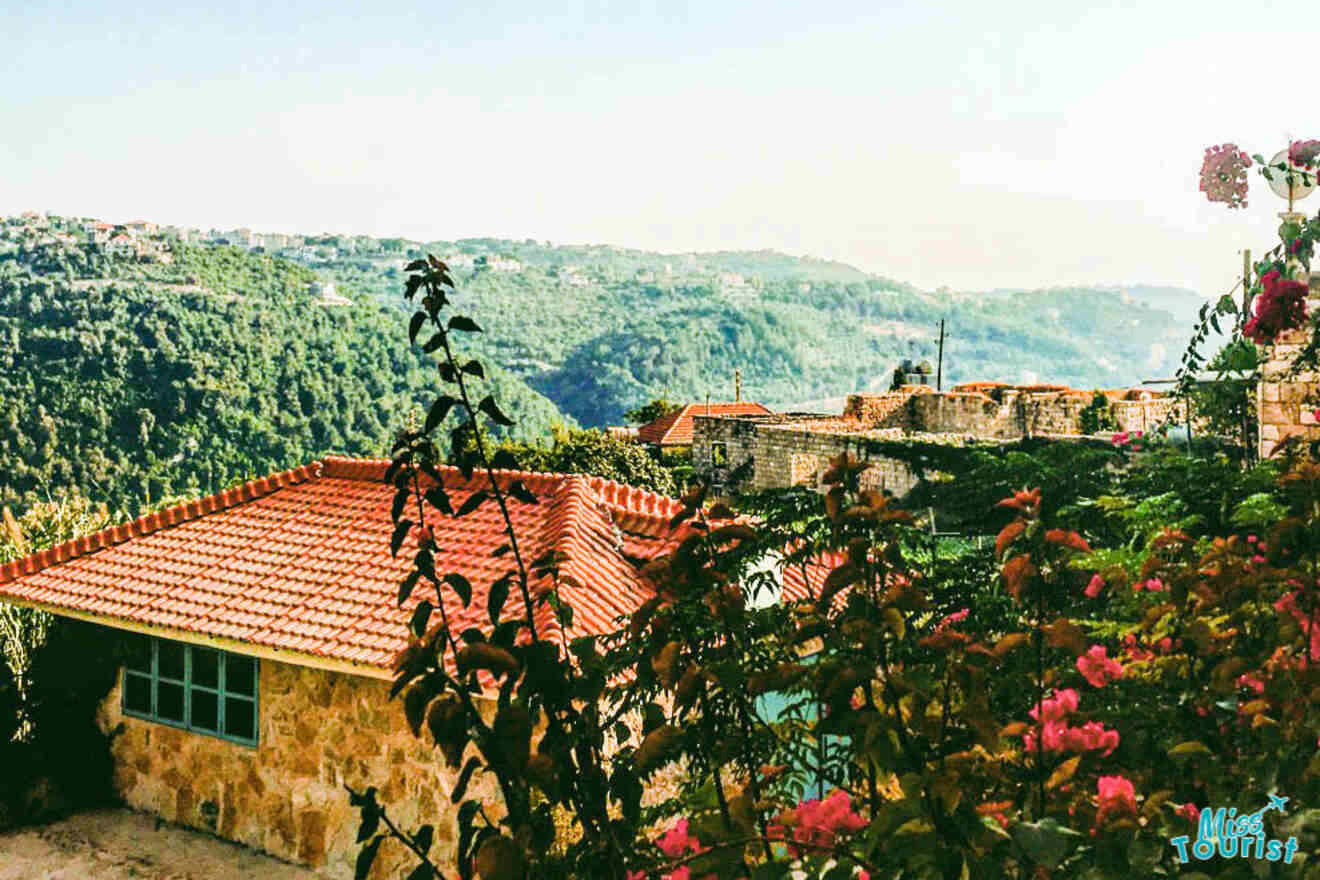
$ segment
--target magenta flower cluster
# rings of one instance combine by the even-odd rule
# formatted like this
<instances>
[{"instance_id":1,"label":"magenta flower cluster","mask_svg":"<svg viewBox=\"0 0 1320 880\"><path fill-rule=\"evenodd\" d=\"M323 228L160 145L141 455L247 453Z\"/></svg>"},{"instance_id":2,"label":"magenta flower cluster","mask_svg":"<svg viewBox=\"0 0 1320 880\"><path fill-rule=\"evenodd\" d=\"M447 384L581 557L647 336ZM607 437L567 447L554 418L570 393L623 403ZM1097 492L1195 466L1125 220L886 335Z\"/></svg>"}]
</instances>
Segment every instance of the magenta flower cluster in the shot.
<instances>
[{"instance_id":1,"label":"magenta flower cluster","mask_svg":"<svg viewBox=\"0 0 1320 880\"><path fill-rule=\"evenodd\" d=\"M1320 158L1320 140L1293 141L1289 147L1289 162L1294 166L1306 169L1314 168Z\"/></svg>"},{"instance_id":2,"label":"magenta flower cluster","mask_svg":"<svg viewBox=\"0 0 1320 880\"><path fill-rule=\"evenodd\" d=\"M1270 345L1281 332L1302 327L1307 316L1306 296L1308 287L1302 282L1283 278L1278 271L1271 271L1262 277L1263 291L1257 298L1255 304L1255 315L1247 321L1243 328L1243 334L1257 344Z\"/></svg>"},{"instance_id":3,"label":"magenta flower cluster","mask_svg":"<svg viewBox=\"0 0 1320 880\"><path fill-rule=\"evenodd\" d=\"M1231 208L1238 208L1246 206L1248 185L1247 170L1253 164L1249 155L1233 144L1225 144L1220 146L1207 148L1200 174L1200 190L1205 193L1210 202L1224 202Z\"/></svg>"}]
</instances>

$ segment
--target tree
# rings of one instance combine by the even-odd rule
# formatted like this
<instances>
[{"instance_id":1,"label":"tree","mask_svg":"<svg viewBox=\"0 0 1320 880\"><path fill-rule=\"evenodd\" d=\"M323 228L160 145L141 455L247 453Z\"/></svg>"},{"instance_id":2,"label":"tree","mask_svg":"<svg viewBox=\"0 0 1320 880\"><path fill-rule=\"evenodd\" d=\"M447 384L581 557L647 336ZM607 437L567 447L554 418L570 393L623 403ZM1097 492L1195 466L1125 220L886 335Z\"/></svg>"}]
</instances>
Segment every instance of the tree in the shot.
<instances>
[{"instance_id":1,"label":"tree","mask_svg":"<svg viewBox=\"0 0 1320 880\"><path fill-rule=\"evenodd\" d=\"M536 443L508 442L498 447L512 454L521 470L557 473L574 473L598 476L631 486L645 488L671 496L676 494L678 487L672 473L641 446L614 438L602 430L575 430L559 428L554 431L553 443L548 447Z\"/></svg>"},{"instance_id":2,"label":"tree","mask_svg":"<svg viewBox=\"0 0 1320 880\"><path fill-rule=\"evenodd\" d=\"M656 420L681 409L683 405L672 402L663 396L652 400L648 403L628 411L624 415L628 422L640 425L648 424Z\"/></svg>"}]
</instances>

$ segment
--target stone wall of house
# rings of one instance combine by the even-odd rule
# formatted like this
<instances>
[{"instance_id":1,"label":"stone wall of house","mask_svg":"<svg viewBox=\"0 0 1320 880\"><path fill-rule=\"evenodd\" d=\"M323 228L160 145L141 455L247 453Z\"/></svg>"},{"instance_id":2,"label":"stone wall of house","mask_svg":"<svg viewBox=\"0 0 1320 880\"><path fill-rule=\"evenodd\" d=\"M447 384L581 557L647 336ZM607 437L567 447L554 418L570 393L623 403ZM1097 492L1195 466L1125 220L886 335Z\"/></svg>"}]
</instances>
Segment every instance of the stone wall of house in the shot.
<instances>
[{"instance_id":1,"label":"stone wall of house","mask_svg":"<svg viewBox=\"0 0 1320 880\"><path fill-rule=\"evenodd\" d=\"M871 462L859 479L864 487L884 489L900 497L916 485L916 478L903 462L871 454L866 448L863 433L822 431L822 419L815 417L800 418L780 416L754 420L699 416L694 421L693 465L697 473L711 476L714 485L723 487L723 494L796 486L821 489L821 478L828 469L830 460L845 452ZM721 443L725 466L715 468L713 451ZM731 478L744 464L745 478L737 482ZM894 430L895 438L902 433Z\"/></svg>"},{"instance_id":2,"label":"stone wall of house","mask_svg":"<svg viewBox=\"0 0 1320 880\"><path fill-rule=\"evenodd\" d=\"M435 827L434 854L451 853L457 825L448 797L456 778L437 751L408 731L400 701L388 701L389 682L263 660L259 672L259 745L252 747L122 715L120 681L103 703L98 721L107 731L123 726L112 742L116 787L127 805L315 869L329 877L352 879L359 846L355 841L359 813L349 805L346 784L358 790L374 784L392 819L410 831L429 823ZM406 877L416 863L397 841L385 841L369 877L380 880ZM490 785L492 800L498 800L489 776L473 779L473 794Z\"/></svg>"},{"instance_id":3,"label":"stone wall of house","mask_svg":"<svg viewBox=\"0 0 1320 880\"><path fill-rule=\"evenodd\" d=\"M1320 374L1305 372L1289 377L1290 364L1308 341L1304 330L1283 333L1269 350L1268 359L1262 369L1262 378L1257 387L1257 402L1259 422L1259 453L1262 458L1270 455L1280 443L1290 436L1299 435L1308 440L1320 439L1320 428L1312 412L1320 406ZM1309 311L1314 314L1320 306L1320 271L1310 274Z\"/></svg>"},{"instance_id":4,"label":"stone wall of house","mask_svg":"<svg viewBox=\"0 0 1320 880\"><path fill-rule=\"evenodd\" d=\"M1043 435L1076 436L1082 434L1081 415L1091 401L1093 393L1068 390L1032 391L1003 386L993 390L994 397L982 390L961 390L938 392L925 388L880 394L855 394L849 396L844 412L844 420L850 419L872 428L898 428L913 432L975 436L982 439L1010 440ZM1171 397L1138 391L1132 399L1111 400L1111 412L1122 431L1148 430L1171 416L1181 417L1183 406Z\"/></svg>"}]
</instances>

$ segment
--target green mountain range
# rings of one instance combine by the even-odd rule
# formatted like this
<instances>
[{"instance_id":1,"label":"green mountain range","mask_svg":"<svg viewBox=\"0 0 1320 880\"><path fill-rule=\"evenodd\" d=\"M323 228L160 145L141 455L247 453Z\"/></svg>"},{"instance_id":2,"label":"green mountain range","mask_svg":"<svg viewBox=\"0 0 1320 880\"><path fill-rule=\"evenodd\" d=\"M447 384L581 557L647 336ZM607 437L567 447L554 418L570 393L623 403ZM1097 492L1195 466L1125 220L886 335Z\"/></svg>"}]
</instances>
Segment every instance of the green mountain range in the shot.
<instances>
[{"instance_id":1,"label":"green mountain range","mask_svg":"<svg viewBox=\"0 0 1320 880\"><path fill-rule=\"evenodd\" d=\"M128 511L176 494L206 491L331 453L381 456L436 383L429 358L406 346L406 306L400 294L406 260L428 252L450 261L458 284L457 306L486 329L471 342L490 368L491 390L520 422L509 434L520 439L544 438L553 424L596 426L623 423L623 412L661 394L675 400L732 399L734 370L741 371L744 397L785 409L863 389L887 389L894 366L903 358L935 360L939 320L945 319L944 380L1051 381L1082 387L1117 386L1171 374L1188 335L1189 319L1152 307L1125 290L1071 289L980 294L930 293L841 264L766 251L667 255L601 246L575 247L487 239L424 243L356 238L350 248L328 236L279 257L248 248L158 241L154 256L116 254L114 246L85 243L71 233L53 243L48 236L0 240L0 505L77 486L97 500Z\"/></svg>"},{"instance_id":2,"label":"green mountain range","mask_svg":"<svg viewBox=\"0 0 1320 880\"><path fill-rule=\"evenodd\" d=\"M486 319L485 351L585 426L618 424L627 409L658 393L677 400L731 399L734 370L741 370L744 395L776 408L792 408L855 391L887 389L894 366L904 359L937 361L938 322L945 319L944 381L1053 382L1082 387L1116 387L1173 375L1200 299L1190 291L1141 287L971 293L927 292L838 263L789 256L771 251L666 255L606 247L551 246L546 243L475 239L412 245L408 254L433 253L453 263L465 307ZM345 288L393 302L402 277L398 261L357 255L312 261L313 268Z\"/></svg>"}]
</instances>

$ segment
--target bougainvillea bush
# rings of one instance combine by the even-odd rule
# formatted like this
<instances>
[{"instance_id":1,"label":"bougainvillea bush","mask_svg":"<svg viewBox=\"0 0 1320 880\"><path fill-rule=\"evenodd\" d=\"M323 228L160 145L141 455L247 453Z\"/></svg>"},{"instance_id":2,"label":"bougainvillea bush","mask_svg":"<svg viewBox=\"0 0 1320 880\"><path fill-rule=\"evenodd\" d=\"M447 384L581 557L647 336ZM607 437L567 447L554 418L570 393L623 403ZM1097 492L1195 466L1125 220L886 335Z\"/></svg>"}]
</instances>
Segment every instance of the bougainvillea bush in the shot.
<instances>
[{"instance_id":1,"label":"bougainvillea bush","mask_svg":"<svg viewBox=\"0 0 1320 880\"><path fill-rule=\"evenodd\" d=\"M860 486L863 463L841 456L825 476L824 495L795 491L757 497L755 508L736 512L692 487L674 521L674 552L641 568L655 594L606 637L546 639L536 624L552 613L571 632L572 612L557 597L557 558L527 559L508 510L539 499L501 470L517 463L484 441L483 423L507 426L512 419L478 389L486 368L457 351L464 334L481 332L475 320L451 313L455 292L446 265L434 258L409 264L410 337L436 356L444 387L422 427L401 434L386 478L395 488L393 548L415 562L398 595L451 591L468 604L475 590L435 553L429 523L494 504L508 525L504 572L483 590L491 626L451 632L441 603L423 600L411 622L413 644L399 657L395 690L413 727L456 772L457 845L436 850L434 828L399 828L373 788L349 793L361 812L359 876L366 877L384 840L398 840L418 857L411 877L541 878L957 878L1320 877L1320 618L1320 468L1295 444L1244 474L1231 460L1176 453L1150 436L1116 435L1094 478L1027 482L985 500L981 522L994 533L993 546L947 545L883 493ZM1223 315L1237 315L1234 337L1269 346L1283 332L1308 326L1303 287L1320 221L1288 219L1281 244L1254 267L1254 314L1227 296L1204 315L1180 373L1185 394L1202 362L1196 350ZM1196 837L1203 810L1257 811L1273 797L1290 806L1264 814L1262 832L1300 841L1289 862L1215 858L1183 865L1173 840ZM1207 154L1202 185L1210 199L1241 207L1250 157L1228 144ZM458 450L464 471L485 474L489 484L454 510L434 470ZM1265 173L1311 173L1318 149L1301 141L1291 151L1300 172L1255 160ZM497 782L497 800L469 797L469 784L481 774Z\"/></svg>"}]
</instances>

